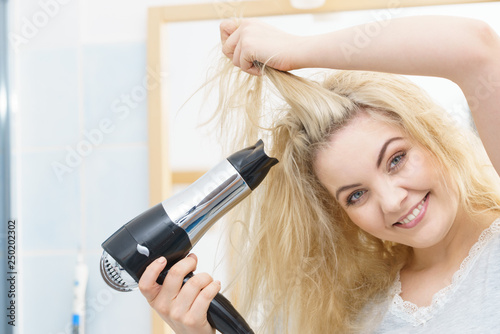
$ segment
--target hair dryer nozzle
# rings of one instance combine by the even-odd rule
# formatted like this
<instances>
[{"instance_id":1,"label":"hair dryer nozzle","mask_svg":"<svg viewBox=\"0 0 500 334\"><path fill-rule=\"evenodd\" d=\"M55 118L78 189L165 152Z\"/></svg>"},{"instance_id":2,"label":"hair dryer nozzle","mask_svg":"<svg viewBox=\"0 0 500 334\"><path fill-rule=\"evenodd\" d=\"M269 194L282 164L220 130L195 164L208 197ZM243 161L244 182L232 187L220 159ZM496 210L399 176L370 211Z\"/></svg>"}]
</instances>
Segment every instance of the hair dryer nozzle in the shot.
<instances>
[{"instance_id":1,"label":"hair dryer nozzle","mask_svg":"<svg viewBox=\"0 0 500 334\"><path fill-rule=\"evenodd\" d=\"M262 140L259 140L255 145L248 147L233 154L226 159L228 160L238 172L252 190L254 190L262 181L265 178L271 167L278 163L277 159L269 157L264 150L264 144Z\"/></svg>"}]
</instances>

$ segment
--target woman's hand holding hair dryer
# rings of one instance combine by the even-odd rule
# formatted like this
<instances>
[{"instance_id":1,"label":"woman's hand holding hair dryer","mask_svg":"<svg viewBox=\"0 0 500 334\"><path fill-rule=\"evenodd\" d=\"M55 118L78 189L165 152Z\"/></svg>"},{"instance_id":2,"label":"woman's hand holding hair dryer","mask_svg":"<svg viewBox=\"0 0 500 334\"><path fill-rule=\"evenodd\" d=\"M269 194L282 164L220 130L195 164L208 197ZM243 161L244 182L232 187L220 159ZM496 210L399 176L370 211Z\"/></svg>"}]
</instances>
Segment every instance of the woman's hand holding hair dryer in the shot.
<instances>
[{"instance_id":1,"label":"woman's hand holding hair dryer","mask_svg":"<svg viewBox=\"0 0 500 334\"><path fill-rule=\"evenodd\" d=\"M175 264L169 271L162 285L159 285L156 280L166 264L165 258L161 257L149 265L139 281L139 288L141 292L146 298L149 304L172 329L178 334L202 334L204 333L211 334L216 332L210 325L207 319L207 313L210 303L220 290L221 286L219 281L214 281L212 277L205 273L197 274L191 278L183 285L183 280L185 276L196 269L197 262L197 258L194 254L190 254L184 259Z\"/></svg>"}]
</instances>

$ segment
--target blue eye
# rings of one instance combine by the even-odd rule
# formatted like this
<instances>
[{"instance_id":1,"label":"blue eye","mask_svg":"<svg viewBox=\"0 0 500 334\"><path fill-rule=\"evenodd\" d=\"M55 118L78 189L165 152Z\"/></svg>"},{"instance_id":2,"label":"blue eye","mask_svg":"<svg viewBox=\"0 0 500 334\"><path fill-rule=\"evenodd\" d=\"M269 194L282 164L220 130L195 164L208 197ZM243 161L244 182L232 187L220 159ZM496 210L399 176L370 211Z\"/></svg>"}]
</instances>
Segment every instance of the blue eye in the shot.
<instances>
[{"instance_id":1,"label":"blue eye","mask_svg":"<svg viewBox=\"0 0 500 334\"><path fill-rule=\"evenodd\" d=\"M353 204L357 202L362 197L365 192L366 191L361 190L357 190L352 193L347 197L346 204L348 206Z\"/></svg>"},{"instance_id":2,"label":"blue eye","mask_svg":"<svg viewBox=\"0 0 500 334\"><path fill-rule=\"evenodd\" d=\"M399 152L390 160L389 169L391 171L398 168L399 166L405 158L406 154L406 152Z\"/></svg>"}]
</instances>

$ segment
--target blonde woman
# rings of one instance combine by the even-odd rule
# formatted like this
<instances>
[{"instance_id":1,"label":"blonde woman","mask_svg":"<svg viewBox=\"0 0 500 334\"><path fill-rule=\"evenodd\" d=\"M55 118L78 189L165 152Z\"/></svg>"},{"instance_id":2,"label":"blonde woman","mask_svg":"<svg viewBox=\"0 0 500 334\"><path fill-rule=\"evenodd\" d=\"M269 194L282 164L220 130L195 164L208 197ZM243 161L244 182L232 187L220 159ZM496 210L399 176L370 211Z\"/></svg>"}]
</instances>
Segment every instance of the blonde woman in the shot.
<instances>
[{"instance_id":1,"label":"blonde woman","mask_svg":"<svg viewBox=\"0 0 500 334\"><path fill-rule=\"evenodd\" d=\"M353 48L356 34L362 26L311 37L292 36L255 20L226 21L221 24L222 51L232 61L222 74L220 124L240 125L235 132L238 146L262 136L270 145L269 153L281 162L272 169L265 182L240 208L240 220L244 227L238 252L241 265L238 306L260 333L489 333L497 331L500 325L500 234L500 39L486 23L470 19L450 17L414 17L388 21L380 33L362 48ZM154 281L165 264L161 259L151 265L140 280L140 289L150 304L177 333L213 333L205 317L210 301L221 288L208 274L198 274L182 287L182 277L196 268L196 257L191 255L173 267L162 287ZM435 76L450 79L461 88L468 101L478 135L459 127L420 89L402 77L390 73ZM292 75L285 71L312 67L334 69L321 84ZM268 110L266 82L270 84L285 103L285 107Z\"/></svg>"}]
</instances>

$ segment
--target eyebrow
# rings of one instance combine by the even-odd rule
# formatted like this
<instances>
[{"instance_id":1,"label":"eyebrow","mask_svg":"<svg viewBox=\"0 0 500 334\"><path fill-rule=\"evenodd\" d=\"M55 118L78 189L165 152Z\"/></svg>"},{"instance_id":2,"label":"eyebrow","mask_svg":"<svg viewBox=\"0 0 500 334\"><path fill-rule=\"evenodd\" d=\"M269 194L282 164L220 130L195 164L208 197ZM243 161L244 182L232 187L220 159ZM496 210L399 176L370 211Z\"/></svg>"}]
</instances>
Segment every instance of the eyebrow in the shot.
<instances>
[{"instance_id":1,"label":"eyebrow","mask_svg":"<svg viewBox=\"0 0 500 334\"><path fill-rule=\"evenodd\" d=\"M361 186L361 184L357 183L358 184L353 184L340 187L336 192L336 198L338 201L338 195L343 191L353 188Z\"/></svg>"},{"instance_id":2,"label":"eyebrow","mask_svg":"<svg viewBox=\"0 0 500 334\"><path fill-rule=\"evenodd\" d=\"M404 139L401 137L394 137L387 140L382 147L379 153L378 159L377 162L377 169L379 168L384 155L389 144L394 141Z\"/></svg>"},{"instance_id":3,"label":"eyebrow","mask_svg":"<svg viewBox=\"0 0 500 334\"><path fill-rule=\"evenodd\" d=\"M379 168L382 160L389 144L394 141L403 139L403 137L394 137L387 140L382 147L379 153L379 155L377 161L377 169ZM361 186L360 182L355 184L353 184L340 187L336 192L336 196L337 200L340 193L346 190L357 187Z\"/></svg>"}]
</instances>

